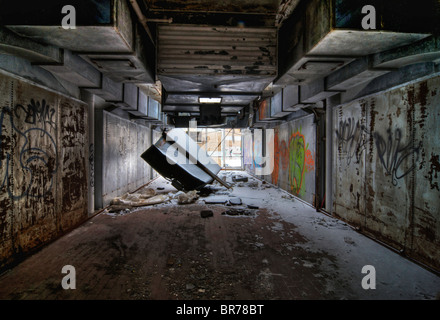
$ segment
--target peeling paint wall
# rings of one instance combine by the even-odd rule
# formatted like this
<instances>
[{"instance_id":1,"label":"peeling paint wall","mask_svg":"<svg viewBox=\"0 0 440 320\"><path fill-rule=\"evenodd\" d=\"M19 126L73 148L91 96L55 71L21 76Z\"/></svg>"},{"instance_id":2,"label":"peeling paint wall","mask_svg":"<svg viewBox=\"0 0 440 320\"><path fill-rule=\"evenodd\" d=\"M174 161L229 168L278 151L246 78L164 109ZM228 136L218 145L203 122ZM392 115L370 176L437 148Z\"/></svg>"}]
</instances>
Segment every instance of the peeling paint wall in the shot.
<instances>
[{"instance_id":1,"label":"peeling paint wall","mask_svg":"<svg viewBox=\"0 0 440 320\"><path fill-rule=\"evenodd\" d=\"M0 208L0 268L20 256L54 239L80 223L87 218L88 185L87 162L88 157L87 106L82 102L64 96L12 76L0 74Z\"/></svg>"},{"instance_id":2,"label":"peeling paint wall","mask_svg":"<svg viewBox=\"0 0 440 320\"><path fill-rule=\"evenodd\" d=\"M139 156L151 146L151 128L130 121L104 111L102 119L103 122L102 141L103 148L101 181L102 185L102 196L103 206L108 205L112 199L125 193L133 191L150 181L151 175L151 167Z\"/></svg>"},{"instance_id":3,"label":"peeling paint wall","mask_svg":"<svg viewBox=\"0 0 440 320\"><path fill-rule=\"evenodd\" d=\"M314 204L315 192L315 168L316 146L316 126L312 115L299 119L284 123L274 128L274 147L273 164L273 174L261 177L266 181L278 186L310 204ZM244 159L245 169L249 172L255 174L255 167L262 162L257 160L263 155L263 141L256 140L256 135L254 135L244 133ZM249 158L254 160L250 163Z\"/></svg>"},{"instance_id":4,"label":"peeling paint wall","mask_svg":"<svg viewBox=\"0 0 440 320\"><path fill-rule=\"evenodd\" d=\"M334 214L358 227L363 231L416 259L438 270L440 269L440 168L439 164L440 150L440 76L391 90L346 104L333 109L334 133L333 167L334 183Z\"/></svg>"}]
</instances>

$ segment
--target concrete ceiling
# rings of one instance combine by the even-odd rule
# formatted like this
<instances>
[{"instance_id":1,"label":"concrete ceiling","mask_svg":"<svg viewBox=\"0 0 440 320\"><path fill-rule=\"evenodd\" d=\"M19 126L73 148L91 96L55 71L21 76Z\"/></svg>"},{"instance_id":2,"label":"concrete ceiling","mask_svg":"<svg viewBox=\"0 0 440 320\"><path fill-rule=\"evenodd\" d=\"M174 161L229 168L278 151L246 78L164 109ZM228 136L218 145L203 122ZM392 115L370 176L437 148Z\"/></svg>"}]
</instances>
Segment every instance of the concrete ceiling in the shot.
<instances>
[{"instance_id":1,"label":"concrete ceiling","mask_svg":"<svg viewBox=\"0 0 440 320\"><path fill-rule=\"evenodd\" d=\"M181 24L214 25L235 26L239 23L243 23L247 26L274 26L275 24L281 3L292 2L289 0L225 0L220 1L212 0L143 0L149 18L154 19L166 19L173 18L174 23Z\"/></svg>"},{"instance_id":2,"label":"concrete ceiling","mask_svg":"<svg viewBox=\"0 0 440 320\"><path fill-rule=\"evenodd\" d=\"M208 118L210 124L219 125L227 123L231 119L226 117L239 115L239 126L252 126L261 122L279 120L290 113L310 106L359 84L371 81L407 64L437 60L440 54L438 37L430 39L431 34L440 34L439 24L440 8L437 0L355 0L87 0L60 0L55 6L51 0L40 0L37 5L31 0L19 0L0 6L0 52L16 54L60 77L92 92L105 100L151 121L150 109L140 97L140 91L163 104L161 110L175 119L197 117L199 123ZM65 30L59 26L61 7L66 4L74 5L78 15L77 28ZM363 17L361 10L367 1L377 7L378 30L366 30L360 25ZM282 91L282 99L274 99L267 118L258 118L252 107ZM199 104L199 97L219 97L223 100L217 105Z\"/></svg>"},{"instance_id":3,"label":"concrete ceiling","mask_svg":"<svg viewBox=\"0 0 440 320\"><path fill-rule=\"evenodd\" d=\"M199 116L202 108L220 109L223 116L236 114L241 110L249 106L277 76L277 26L281 23L288 8L297 4L300 0L222 0L171 0L167 1L143 0L144 10L152 31L157 37L157 76L163 86L163 110L171 114L189 113L193 116ZM201 96L222 97L221 105L200 106L197 99Z\"/></svg>"}]
</instances>

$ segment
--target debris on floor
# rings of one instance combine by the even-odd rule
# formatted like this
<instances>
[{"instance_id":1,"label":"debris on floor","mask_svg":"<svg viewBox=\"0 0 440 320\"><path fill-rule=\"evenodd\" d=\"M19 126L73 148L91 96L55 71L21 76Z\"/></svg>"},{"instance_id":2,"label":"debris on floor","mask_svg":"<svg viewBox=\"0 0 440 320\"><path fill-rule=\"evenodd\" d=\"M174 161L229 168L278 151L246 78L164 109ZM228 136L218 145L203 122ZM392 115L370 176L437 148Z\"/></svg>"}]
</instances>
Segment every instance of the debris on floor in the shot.
<instances>
[{"instance_id":1,"label":"debris on floor","mask_svg":"<svg viewBox=\"0 0 440 320\"><path fill-rule=\"evenodd\" d=\"M254 214L250 211L245 209L239 209L233 208L235 209L230 209L222 213L222 215L235 216L249 216Z\"/></svg>"},{"instance_id":2,"label":"debris on floor","mask_svg":"<svg viewBox=\"0 0 440 320\"><path fill-rule=\"evenodd\" d=\"M241 205L242 203L242 202L241 198L235 197L233 197L229 199L229 204L232 205Z\"/></svg>"},{"instance_id":3,"label":"debris on floor","mask_svg":"<svg viewBox=\"0 0 440 320\"><path fill-rule=\"evenodd\" d=\"M214 215L212 210L202 210L201 213L201 217L204 218L213 217L213 215Z\"/></svg>"},{"instance_id":4,"label":"debris on floor","mask_svg":"<svg viewBox=\"0 0 440 320\"><path fill-rule=\"evenodd\" d=\"M254 189L258 188L259 186L259 185L258 181L251 181L247 183L241 182L236 184L237 187L248 187Z\"/></svg>"},{"instance_id":5,"label":"debris on floor","mask_svg":"<svg viewBox=\"0 0 440 320\"><path fill-rule=\"evenodd\" d=\"M112 200L108 209L109 212L116 212L124 210L130 210L135 207L148 206L165 202L168 200L168 196L163 194L157 195L155 190L151 188L144 188L135 193L127 193L120 197L117 197Z\"/></svg>"},{"instance_id":6,"label":"debris on floor","mask_svg":"<svg viewBox=\"0 0 440 320\"><path fill-rule=\"evenodd\" d=\"M207 204L226 204L229 200L229 198L224 196L211 196L203 199L206 205Z\"/></svg>"},{"instance_id":7,"label":"debris on floor","mask_svg":"<svg viewBox=\"0 0 440 320\"><path fill-rule=\"evenodd\" d=\"M199 196L197 193L198 192L194 190L186 193L182 191L178 191L180 192L176 193L175 198L177 198L178 204L189 204L195 202L195 200L197 200Z\"/></svg>"},{"instance_id":8,"label":"debris on floor","mask_svg":"<svg viewBox=\"0 0 440 320\"><path fill-rule=\"evenodd\" d=\"M248 182L248 178L243 176L238 175L234 175L232 178L232 181L235 182Z\"/></svg>"},{"instance_id":9,"label":"debris on floor","mask_svg":"<svg viewBox=\"0 0 440 320\"><path fill-rule=\"evenodd\" d=\"M114 212L119 212L125 210L131 210L133 207L130 205L112 205L108 207L108 211L113 213Z\"/></svg>"}]
</instances>

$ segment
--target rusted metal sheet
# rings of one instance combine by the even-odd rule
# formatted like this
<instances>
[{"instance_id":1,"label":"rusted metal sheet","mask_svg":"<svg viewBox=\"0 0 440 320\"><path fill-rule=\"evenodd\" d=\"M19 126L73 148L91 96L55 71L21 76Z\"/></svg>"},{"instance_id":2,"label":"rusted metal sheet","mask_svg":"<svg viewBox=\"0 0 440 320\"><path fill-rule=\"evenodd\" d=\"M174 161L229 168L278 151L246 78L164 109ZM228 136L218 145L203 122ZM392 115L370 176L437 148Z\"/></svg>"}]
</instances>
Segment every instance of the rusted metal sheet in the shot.
<instances>
[{"instance_id":1,"label":"rusted metal sheet","mask_svg":"<svg viewBox=\"0 0 440 320\"><path fill-rule=\"evenodd\" d=\"M440 77L430 79L391 90L335 108L333 112L334 122L334 155L333 164L334 186L334 214L353 224L365 232L433 268L440 270L440 198L438 158L440 154L438 121L440 116L439 93Z\"/></svg>"},{"instance_id":2,"label":"rusted metal sheet","mask_svg":"<svg viewBox=\"0 0 440 320\"><path fill-rule=\"evenodd\" d=\"M414 125L415 139L416 143L421 143L420 156L414 171L414 189L413 193L414 199L414 203L413 218L411 226L413 230L411 253L412 256L440 270L440 144L439 140L440 136L440 76L432 79L421 82L408 88L406 95L408 103L414 111Z\"/></svg>"},{"instance_id":3,"label":"rusted metal sheet","mask_svg":"<svg viewBox=\"0 0 440 320\"><path fill-rule=\"evenodd\" d=\"M13 114L11 108L12 98L10 93L12 89L13 81L2 76L0 83L0 104L1 108L0 127L0 201L0 268L3 263L9 261L14 253L14 238L12 232L12 228L14 219L13 212L13 199L8 191L12 180L12 176L8 174L9 168L9 163L12 159L11 155L14 143L12 133L13 131L11 118Z\"/></svg>"},{"instance_id":4,"label":"rusted metal sheet","mask_svg":"<svg viewBox=\"0 0 440 320\"><path fill-rule=\"evenodd\" d=\"M59 167L61 180L59 183L61 198L61 205L60 230L65 231L78 224L85 218L84 213L84 207L88 201L88 185L87 168L89 156L88 121L88 111L84 104L79 104L67 99L63 98L59 100L60 126L60 134Z\"/></svg>"},{"instance_id":5,"label":"rusted metal sheet","mask_svg":"<svg viewBox=\"0 0 440 320\"><path fill-rule=\"evenodd\" d=\"M368 142L366 127L366 111L356 100L356 102L340 107L334 110L335 140L333 154L335 155L334 162L334 198L339 200L334 201L334 211L342 218L349 221L355 226L362 226L364 223L363 215L365 211L365 152Z\"/></svg>"},{"instance_id":6,"label":"rusted metal sheet","mask_svg":"<svg viewBox=\"0 0 440 320\"><path fill-rule=\"evenodd\" d=\"M260 28L206 27L178 25L164 25L158 27L158 73L162 75L173 74L228 75L242 75L275 76L277 72L276 33L276 28Z\"/></svg>"},{"instance_id":7,"label":"rusted metal sheet","mask_svg":"<svg viewBox=\"0 0 440 320\"><path fill-rule=\"evenodd\" d=\"M1 116L0 121L0 196L1 205L0 223L1 237L0 266L14 259L16 255L28 252L60 235L64 231L76 225L87 217L87 187L86 160L88 156L88 143L85 125L87 118L87 110L85 104L21 80L0 73Z\"/></svg>"}]
</instances>

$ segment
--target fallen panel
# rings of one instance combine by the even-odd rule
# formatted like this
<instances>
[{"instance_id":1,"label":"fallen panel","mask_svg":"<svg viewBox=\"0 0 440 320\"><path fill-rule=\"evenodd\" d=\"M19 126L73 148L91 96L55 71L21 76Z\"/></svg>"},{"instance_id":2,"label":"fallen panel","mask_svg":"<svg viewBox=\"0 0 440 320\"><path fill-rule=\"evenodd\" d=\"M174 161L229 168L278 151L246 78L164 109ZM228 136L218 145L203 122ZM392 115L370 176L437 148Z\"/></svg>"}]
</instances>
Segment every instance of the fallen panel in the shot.
<instances>
[{"instance_id":1,"label":"fallen panel","mask_svg":"<svg viewBox=\"0 0 440 320\"><path fill-rule=\"evenodd\" d=\"M210 158L205 151L198 146L182 129L173 129L161 137L157 142L144 152L141 156L147 163L161 175L166 178L171 180L173 186L179 190L196 190L200 189L207 184L209 184L216 180L221 181L215 177L222 168Z\"/></svg>"}]
</instances>

